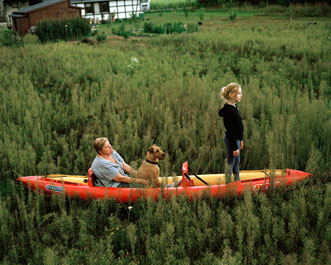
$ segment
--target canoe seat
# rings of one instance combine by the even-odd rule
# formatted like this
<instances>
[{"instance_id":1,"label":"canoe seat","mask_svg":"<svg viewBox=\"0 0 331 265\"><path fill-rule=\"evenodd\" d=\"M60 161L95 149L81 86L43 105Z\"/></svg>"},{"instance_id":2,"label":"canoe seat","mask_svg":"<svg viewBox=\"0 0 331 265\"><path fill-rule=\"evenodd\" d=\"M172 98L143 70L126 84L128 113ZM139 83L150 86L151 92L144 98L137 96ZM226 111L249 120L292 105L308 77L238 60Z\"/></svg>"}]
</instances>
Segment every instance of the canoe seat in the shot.
<instances>
[{"instance_id":1,"label":"canoe seat","mask_svg":"<svg viewBox=\"0 0 331 265\"><path fill-rule=\"evenodd\" d=\"M101 183L102 187L103 186L105 185L96 177L91 168L89 168L88 173L88 186L98 186L95 184L100 183Z\"/></svg>"},{"instance_id":2,"label":"canoe seat","mask_svg":"<svg viewBox=\"0 0 331 265\"><path fill-rule=\"evenodd\" d=\"M95 186L95 176L91 168L89 168L88 171L88 186Z\"/></svg>"}]
</instances>

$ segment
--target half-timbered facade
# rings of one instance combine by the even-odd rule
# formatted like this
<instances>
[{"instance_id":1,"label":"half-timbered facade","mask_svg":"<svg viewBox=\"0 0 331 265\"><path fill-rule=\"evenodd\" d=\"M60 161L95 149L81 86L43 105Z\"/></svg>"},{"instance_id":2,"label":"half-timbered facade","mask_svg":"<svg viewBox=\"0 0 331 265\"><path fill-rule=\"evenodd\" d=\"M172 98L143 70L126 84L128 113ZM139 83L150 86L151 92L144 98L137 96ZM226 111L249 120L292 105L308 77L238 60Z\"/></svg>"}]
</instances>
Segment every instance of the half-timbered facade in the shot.
<instances>
[{"instance_id":1,"label":"half-timbered facade","mask_svg":"<svg viewBox=\"0 0 331 265\"><path fill-rule=\"evenodd\" d=\"M133 16L139 17L144 11L149 9L150 0L71 0L71 4L75 5L82 8L82 17L88 18L97 21L115 19L127 19Z\"/></svg>"}]
</instances>

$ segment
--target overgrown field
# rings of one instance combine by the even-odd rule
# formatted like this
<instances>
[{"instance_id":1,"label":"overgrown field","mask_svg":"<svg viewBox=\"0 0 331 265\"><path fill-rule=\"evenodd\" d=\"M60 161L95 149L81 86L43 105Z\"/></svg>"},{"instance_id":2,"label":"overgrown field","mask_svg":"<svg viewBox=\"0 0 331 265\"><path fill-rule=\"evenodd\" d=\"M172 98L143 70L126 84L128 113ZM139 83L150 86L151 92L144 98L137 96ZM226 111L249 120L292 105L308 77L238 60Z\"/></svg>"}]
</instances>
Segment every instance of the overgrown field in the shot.
<instances>
[{"instance_id":1,"label":"overgrown field","mask_svg":"<svg viewBox=\"0 0 331 265\"><path fill-rule=\"evenodd\" d=\"M111 36L102 44L90 46L73 42L38 45L27 45L23 48L0 48L0 162L2 186L0 200L0 260L3 264L115 264L193 264L330 264L331 228L330 220L331 214L330 158L331 148L331 89L330 20L325 18L303 18L291 20L283 17L237 17L235 22L216 16L214 20L204 22L197 33L128 38ZM92 144L96 137L106 136L128 163L137 168L143 159L148 146L155 143L167 153L166 159L160 163L161 176L179 175L182 163L188 159L192 174L224 172L225 147L223 143L224 129L222 121L217 114L223 103L219 96L221 87L232 81L242 84L243 98L239 106L245 122L244 147L241 157L241 169L290 168L309 171L314 174L314 178L292 190L281 190L259 195L221 201L207 198L190 202L181 197L167 202L139 202L131 208L112 202L85 202L60 198L46 198L27 192L14 182L17 177L27 175L43 175L51 173L86 174L95 156ZM164 13L161 18L165 22L168 13ZM155 14L150 14L152 21L156 19Z\"/></svg>"}]
</instances>

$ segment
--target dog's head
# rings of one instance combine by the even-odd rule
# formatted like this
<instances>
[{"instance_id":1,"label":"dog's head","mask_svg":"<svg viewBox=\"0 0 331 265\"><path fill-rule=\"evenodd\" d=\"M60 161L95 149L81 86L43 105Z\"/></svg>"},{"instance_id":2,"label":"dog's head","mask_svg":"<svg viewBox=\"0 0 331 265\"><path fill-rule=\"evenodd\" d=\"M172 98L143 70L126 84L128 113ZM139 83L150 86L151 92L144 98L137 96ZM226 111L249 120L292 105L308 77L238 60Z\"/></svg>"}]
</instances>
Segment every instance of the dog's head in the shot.
<instances>
[{"instance_id":1,"label":"dog's head","mask_svg":"<svg viewBox=\"0 0 331 265\"><path fill-rule=\"evenodd\" d=\"M154 159L158 160L159 158L159 160L163 160L165 156L165 154L161 149L160 147L156 145L153 145L148 148L147 153L149 155Z\"/></svg>"}]
</instances>

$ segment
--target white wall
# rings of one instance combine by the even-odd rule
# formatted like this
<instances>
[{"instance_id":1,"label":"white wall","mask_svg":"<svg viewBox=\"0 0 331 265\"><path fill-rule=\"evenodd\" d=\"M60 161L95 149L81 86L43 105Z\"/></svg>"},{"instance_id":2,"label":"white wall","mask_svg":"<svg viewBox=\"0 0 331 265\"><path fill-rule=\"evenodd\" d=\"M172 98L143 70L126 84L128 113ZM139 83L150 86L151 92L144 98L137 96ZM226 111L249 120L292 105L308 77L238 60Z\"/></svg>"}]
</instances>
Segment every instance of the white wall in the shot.
<instances>
[{"instance_id":1,"label":"white wall","mask_svg":"<svg viewBox=\"0 0 331 265\"><path fill-rule=\"evenodd\" d=\"M109 7L110 13L114 13L115 15L115 19L122 19L131 18L132 14L134 14L139 17L139 15L144 12L143 11L141 7L141 0L131 0L127 1L110 1L109 3ZM104 19L105 20L111 19L110 14L105 13L103 16L100 14L99 3L94 3L94 15L92 14L87 14L86 15L85 10L80 11L82 12L82 17L89 18L100 21L100 20ZM83 7L84 9L84 4L77 4L78 7Z\"/></svg>"}]
</instances>

